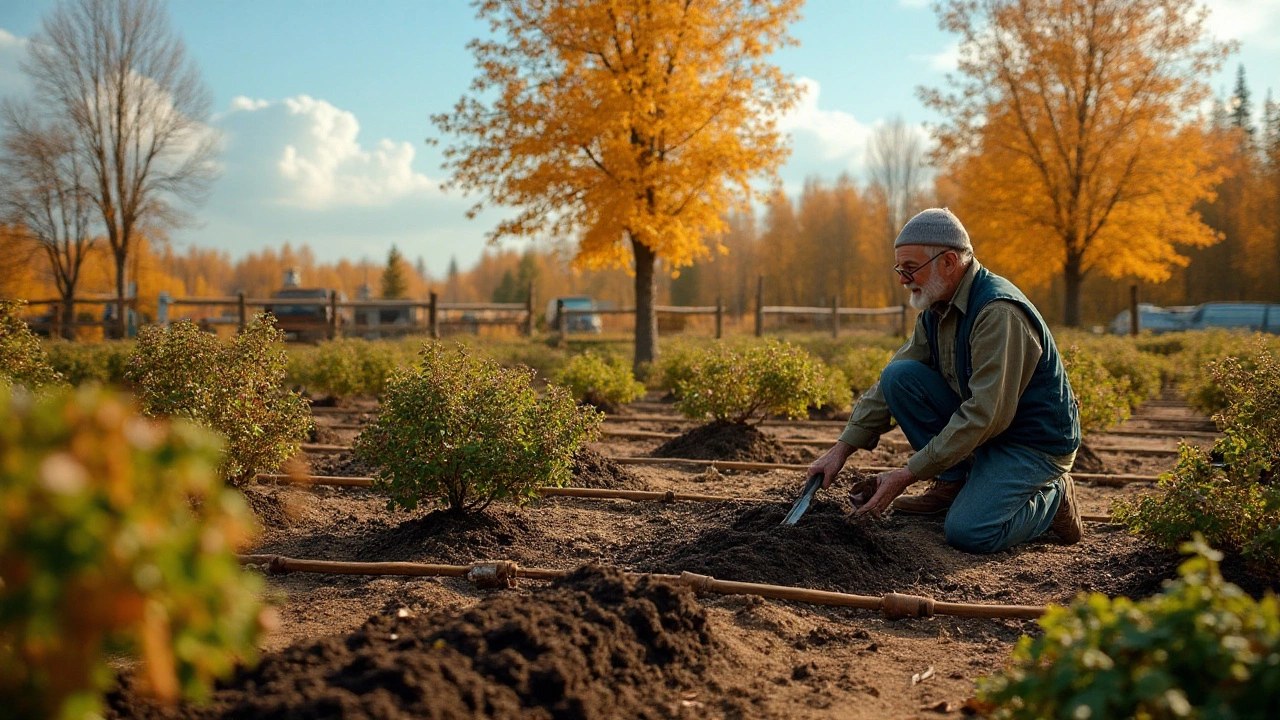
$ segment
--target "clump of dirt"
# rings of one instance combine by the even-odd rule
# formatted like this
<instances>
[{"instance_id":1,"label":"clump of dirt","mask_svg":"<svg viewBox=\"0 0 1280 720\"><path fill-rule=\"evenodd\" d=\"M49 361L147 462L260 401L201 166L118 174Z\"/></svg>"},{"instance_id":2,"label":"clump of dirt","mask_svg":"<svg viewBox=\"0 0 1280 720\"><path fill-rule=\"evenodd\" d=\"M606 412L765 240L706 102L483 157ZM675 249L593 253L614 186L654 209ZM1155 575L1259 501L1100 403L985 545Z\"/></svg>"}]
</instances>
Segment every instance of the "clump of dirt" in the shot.
<instances>
[{"instance_id":1,"label":"clump of dirt","mask_svg":"<svg viewBox=\"0 0 1280 720\"><path fill-rule=\"evenodd\" d=\"M608 399L601 394L595 391L588 391L585 395L580 404L594 409L605 414L617 414L621 408L619 404Z\"/></svg>"},{"instance_id":2,"label":"clump of dirt","mask_svg":"<svg viewBox=\"0 0 1280 720\"><path fill-rule=\"evenodd\" d=\"M595 450L584 447L579 450L575 456L572 472L574 486L598 489L639 489L645 486L644 482L635 476L630 470Z\"/></svg>"},{"instance_id":3,"label":"clump of dirt","mask_svg":"<svg viewBox=\"0 0 1280 720\"><path fill-rule=\"evenodd\" d=\"M1090 473L1102 473L1107 471L1105 462L1093 449L1083 442L1077 451L1073 465L1073 469L1079 472Z\"/></svg>"},{"instance_id":4,"label":"clump of dirt","mask_svg":"<svg viewBox=\"0 0 1280 720\"><path fill-rule=\"evenodd\" d=\"M356 477L365 477L377 475L378 467L356 458L353 453L345 452L342 453L328 453L316 454L309 457L309 462L312 474L323 476Z\"/></svg>"},{"instance_id":5,"label":"clump of dirt","mask_svg":"<svg viewBox=\"0 0 1280 720\"><path fill-rule=\"evenodd\" d=\"M779 443L777 439L763 433L756 428L745 424L717 421L688 430L677 437L665 442L650 454L655 457L778 463L793 463L801 461L800 454Z\"/></svg>"},{"instance_id":6,"label":"clump of dirt","mask_svg":"<svg viewBox=\"0 0 1280 720\"><path fill-rule=\"evenodd\" d=\"M850 507L842 502L815 500L796 526L780 525L792 504L755 504L723 511L731 516L709 519L706 531L664 547L651 547L644 569L659 572L692 571L727 580L789 585L853 592L875 592L895 590L914 584L917 572L902 559L910 556L910 548L902 546L870 521L847 519Z\"/></svg>"},{"instance_id":7,"label":"clump of dirt","mask_svg":"<svg viewBox=\"0 0 1280 720\"><path fill-rule=\"evenodd\" d=\"M308 435L308 442L323 444L343 444L345 440L338 431L323 425L315 424L312 428Z\"/></svg>"},{"instance_id":8,"label":"clump of dirt","mask_svg":"<svg viewBox=\"0 0 1280 720\"><path fill-rule=\"evenodd\" d=\"M483 559L507 559L513 546L528 546L536 543L539 534L528 512L516 508L492 507L483 512L457 513L441 510L397 523L374 524L353 542L355 559L362 561L422 561L466 564Z\"/></svg>"},{"instance_id":9,"label":"clump of dirt","mask_svg":"<svg viewBox=\"0 0 1280 720\"><path fill-rule=\"evenodd\" d=\"M265 528L279 528L289 525L289 516L275 489L258 486L249 485L240 489L242 493L261 526Z\"/></svg>"},{"instance_id":10,"label":"clump of dirt","mask_svg":"<svg viewBox=\"0 0 1280 720\"><path fill-rule=\"evenodd\" d=\"M242 669L204 705L165 710L135 696L129 683L107 697L112 718L240 718L339 717L349 720L396 718L534 718L667 717L685 689L702 685L701 677L712 659L727 652L713 637L705 611L689 591L661 581L629 578L614 570L585 567L556 587L527 596L508 594L491 596L458 616L441 613L422 618L400 613L373 617L357 632L301 643L264 657L255 669Z\"/></svg>"}]
</instances>

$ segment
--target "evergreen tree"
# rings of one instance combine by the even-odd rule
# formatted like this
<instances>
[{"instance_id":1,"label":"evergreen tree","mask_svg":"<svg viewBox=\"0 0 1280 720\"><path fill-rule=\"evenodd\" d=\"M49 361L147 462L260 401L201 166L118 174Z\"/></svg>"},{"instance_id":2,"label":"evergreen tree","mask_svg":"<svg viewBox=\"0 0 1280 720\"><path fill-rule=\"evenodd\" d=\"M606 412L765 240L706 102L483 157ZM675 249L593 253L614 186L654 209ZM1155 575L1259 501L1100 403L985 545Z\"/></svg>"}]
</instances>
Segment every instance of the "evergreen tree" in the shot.
<instances>
[{"instance_id":1,"label":"evergreen tree","mask_svg":"<svg viewBox=\"0 0 1280 720\"><path fill-rule=\"evenodd\" d=\"M504 273L499 283L495 288L492 295L492 301L496 303L507 303L522 302L524 294L518 286L516 279L512 272L508 269Z\"/></svg>"},{"instance_id":2,"label":"evergreen tree","mask_svg":"<svg viewBox=\"0 0 1280 720\"><path fill-rule=\"evenodd\" d=\"M1255 130L1252 119L1252 111L1251 94L1247 86L1244 67L1241 63L1238 68L1236 83L1230 102L1231 106L1230 117L1233 126L1244 130L1247 138L1252 140Z\"/></svg>"},{"instance_id":3,"label":"evergreen tree","mask_svg":"<svg viewBox=\"0 0 1280 720\"><path fill-rule=\"evenodd\" d=\"M390 299L403 298L407 295L408 287L405 275L405 262L397 247L393 245L389 253L386 266L383 272L381 280L381 297Z\"/></svg>"}]
</instances>

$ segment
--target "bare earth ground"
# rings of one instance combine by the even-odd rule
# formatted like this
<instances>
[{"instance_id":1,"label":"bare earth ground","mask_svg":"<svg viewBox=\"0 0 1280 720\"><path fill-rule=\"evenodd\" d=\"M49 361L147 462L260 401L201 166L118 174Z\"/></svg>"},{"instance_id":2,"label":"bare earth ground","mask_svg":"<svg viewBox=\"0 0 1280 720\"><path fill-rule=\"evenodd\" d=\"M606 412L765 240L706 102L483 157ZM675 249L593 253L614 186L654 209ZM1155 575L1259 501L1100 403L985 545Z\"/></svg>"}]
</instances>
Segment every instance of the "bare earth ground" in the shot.
<instances>
[{"instance_id":1,"label":"bare earth ground","mask_svg":"<svg viewBox=\"0 0 1280 720\"><path fill-rule=\"evenodd\" d=\"M798 471L732 473L677 466L627 466L620 484L652 490L678 490L771 499L766 503L658 504L615 500L547 499L526 508L495 508L478 520L458 520L438 512L387 513L379 496L364 490L259 486L247 492L266 529L255 552L313 559L463 563L489 559L513 560L526 567L570 569L589 563L665 573L702 572L721 579L784 584L873 595L891 591L932 596L939 600L1022 604L1065 603L1084 590L1144 597L1174 574L1178 558L1142 543L1114 525L1091 524L1081 544L1066 548L1041 539L992 556L970 556L945 546L940 521L893 517L878 522L848 523L842 489L825 493L795 529L777 526L803 479ZM653 716L808 717L957 717L977 678L998 670L1020 634L1036 631L1032 621L939 618L886 621L874 613L736 596L700 597L713 650L691 676L673 680L681 694L654 698ZM462 579L382 578L296 574L268 577L270 592L280 603L281 626L263 642L265 652L358 630L371 615L393 615L403 608L416 617L448 612L441 621L496 595L536 598L547 589L534 582L500 593L478 590ZM1177 439L1105 436L1092 439L1111 472L1156 473L1172 467L1175 458L1108 452L1105 447L1174 448ZM1149 484L1112 488L1083 485L1077 490L1085 513L1105 513L1112 499L1153 491ZM765 428L779 437L814 439L812 447L787 447L811 458L831 443L839 428ZM636 422L610 427L675 432L688 429L665 404L650 402L624 409L627 414L671 413L671 421ZM850 465L900 465L908 458L900 437L875 451L855 455ZM661 440L617 440L597 444L594 448L609 456L648 455ZM340 456L312 460L318 475L362 469ZM324 442L348 442L357 431L321 429ZM1256 594L1263 585L1230 566L1227 573ZM1189 418L1187 409L1161 407L1150 411L1164 417ZM1160 420L1134 419L1129 426L1138 428ZM917 683L912 680L932 667L934 673ZM350 422L321 416L318 423Z\"/></svg>"}]
</instances>

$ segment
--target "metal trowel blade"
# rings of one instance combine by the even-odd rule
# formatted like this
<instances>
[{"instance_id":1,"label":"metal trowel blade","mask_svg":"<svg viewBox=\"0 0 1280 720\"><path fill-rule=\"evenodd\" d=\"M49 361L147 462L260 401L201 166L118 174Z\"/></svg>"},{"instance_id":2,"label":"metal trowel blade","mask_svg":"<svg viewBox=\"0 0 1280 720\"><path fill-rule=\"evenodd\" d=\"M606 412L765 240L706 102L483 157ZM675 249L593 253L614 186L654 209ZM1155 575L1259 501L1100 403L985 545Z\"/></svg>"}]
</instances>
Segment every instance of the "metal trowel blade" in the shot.
<instances>
[{"instance_id":1,"label":"metal trowel blade","mask_svg":"<svg viewBox=\"0 0 1280 720\"><path fill-rule=\"evenodd\" d=\"M820 486L823 477L820 472L809 477L805 484L801 494L783 520L781 524L786 525L794 525L803 516Z\"/></svg>"}]
</instances>

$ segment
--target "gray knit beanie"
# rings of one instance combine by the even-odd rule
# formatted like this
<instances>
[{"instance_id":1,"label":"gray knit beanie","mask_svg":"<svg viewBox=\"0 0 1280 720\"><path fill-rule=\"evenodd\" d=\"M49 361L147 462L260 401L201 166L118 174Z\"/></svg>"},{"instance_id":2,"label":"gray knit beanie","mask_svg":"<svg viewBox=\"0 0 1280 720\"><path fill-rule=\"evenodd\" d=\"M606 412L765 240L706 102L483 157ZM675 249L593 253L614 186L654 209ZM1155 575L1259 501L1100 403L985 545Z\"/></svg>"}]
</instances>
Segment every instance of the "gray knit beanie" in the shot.
<instances>
[{"instance_id":1,"label":"gray knit beanie","mask_svg":"<svg viewBox=\"0 0 1280 720\"><path fill-rule=\"evenodd\" d=\"M968 233L958 218L948 208L931 208L920 212L905 224L894 243L895 248L905 245L925 245L945 247L973 251Z\"/></svg>"}]
</instances>

